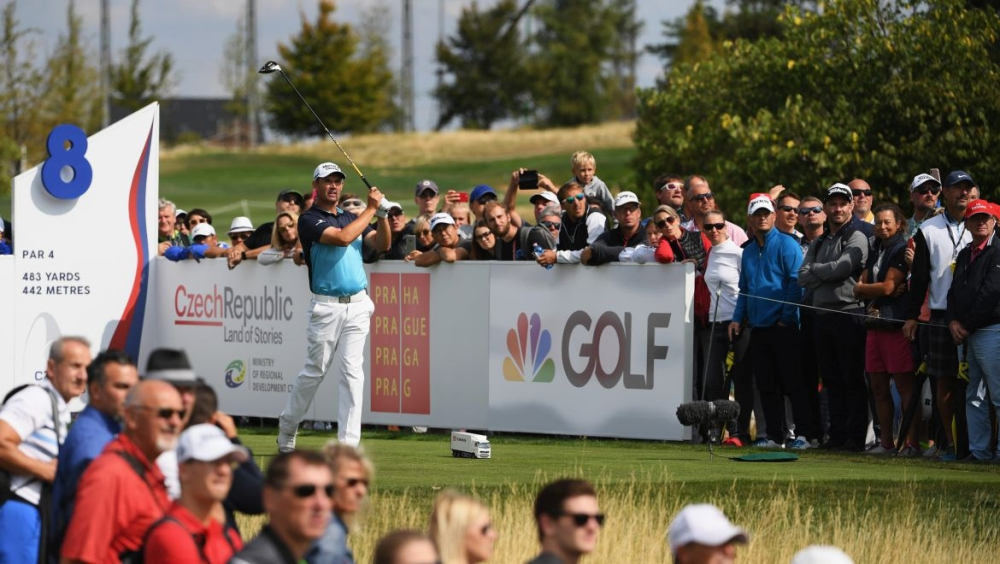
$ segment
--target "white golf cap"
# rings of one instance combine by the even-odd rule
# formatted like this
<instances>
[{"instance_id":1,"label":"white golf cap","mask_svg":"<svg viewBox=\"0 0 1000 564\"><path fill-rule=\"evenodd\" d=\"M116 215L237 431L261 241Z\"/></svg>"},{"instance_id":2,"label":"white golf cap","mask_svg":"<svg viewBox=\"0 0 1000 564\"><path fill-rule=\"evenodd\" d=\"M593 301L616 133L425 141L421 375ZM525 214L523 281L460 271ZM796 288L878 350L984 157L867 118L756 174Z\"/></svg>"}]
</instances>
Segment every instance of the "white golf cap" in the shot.
<instances>
[{"instance_id":1,"label":"white golf cap","mask_svg":"<svg viewBox=\"0 0 1000 564\"><path fill-rule=\"evenodd\" d=\"M635 193L630 191L624 191L619 193L614 200L614 204L615 210L621 206L631 203L638 205L641 203Z\"/></svg>"},{"instance_id":2,"label":"white golf cap","mask_svg":"<svg viewBox=\"0 0 1000 564\"><path fill-rule=\"evenodd\" d=\"M749 541L749 535L745 530L732 524L719 508L710 504L693 504L685 507L675 517L668 530L668 538L672 554L676 556L678 548L693 543L714 547L734 542L745 544Z\"/></svg>"},{"instance_id":3,"label":"white golf cap","mask_svg":"<svg viewBox=\"0 0 1000 564\"><path fill-rule=\"evenodd\" d=\"M175 217L182 215L187 215L187 213L185 210L178 208L175 211Z\"/></svg>"},{"instance_id":4,"label":"white golf cap","mask_svg":"<svg viewBox=\"0 0 1000 564\"><path fill-rule=\"evenodd\" d=\"M915 190L925 183L930 182L940 187L942 183L932 176L926 173L922 173L915 176L911 183L910 192L916 191Z\"/></svg>"},{"instance_id":5,"label":"white golf cap","mask_svg":"<svg viewBox=\"0 0 1000 564\"><path fill-rule=\"evenodd\" d=\"M437 226L442 225L455 225L455 222L453 218L450 214L441 212L443 213L436 213L431 217L429 222L431 231L433 231Z\"/></svg>"},{"instance_id":6,"label":"white golf cap","mask_svg":"<svg viewBox=\"0 0 1000 564\"><path fill-rule=\"evenodd\" d=\"M812 545L796 553L792 559L791 564L854 564L853 559L842 550L834 546Z\"/></svg>"},{"instance_id":7,"label":"white golf cap","mask_svg":"<svg viewBox=\"0 0 1000 564\"><path fill-rule=\"evenodd\" d=\"M326 162L317 166L314 171L313 180L320 178L324 178L332 174L340 174L341 178L346 176L338 165L332 162Z\"/></svg>"},{"instance_id":8,"label":"white golf cap","mask_svg":"<svg viewBox=\"0 0 1000 564\"><path fill-rule=\"evenodd\" d=\"M559 201L556 194L548 190L544 190L531 196L529 200L531 204L537 204L539 199L558 205Z\"/></svg>"},{"instance_id":9,"label":"white golf cap","mask_svg":"<svg viewBox=\"0 0 1000 564\"><path fill-rule=\"evenodd\" d=\"M768 209L771 213L775 211L773 202L768 194L762 193L753 193L750 197L747 214L748 216L761 209Z\"/></svg>"},{"instance_id":10,"label":"white golf cap","mask_svg":"<svg viewBox=\"0 0 1000 564\"><path fill-rule=\"evenodd\" d=\"M231 233L251 232L255 230L249 218L242 216L238 216L233 219L228 233L233 234Z\"/></svg>"},{"instance_id":11,"label":"white golf cap","mask_svg":"<svg viewBox=\"0 0 1000 564\"><path fill-rule=\"evenodd\" d=\"M216 235L216 232L213 226L207 223L200 223L193 228L190 233L192 240L205 236Z\"/></svg>"},{"instance_id":12,"label":"white golf cap","mask_svg":"<svg viewBox=\"0 0 1000 564\"><path fill-rule=\"evenodd\" d=\"M231 455L241 463L247 461L249 457L249 451L245 447L234 444L230 440L220 428L211 424L198 424L190 427L181 434L176 448L177 461L181 463L192 460L207 462L212 462Z\"/></svg>"}]
</instances>

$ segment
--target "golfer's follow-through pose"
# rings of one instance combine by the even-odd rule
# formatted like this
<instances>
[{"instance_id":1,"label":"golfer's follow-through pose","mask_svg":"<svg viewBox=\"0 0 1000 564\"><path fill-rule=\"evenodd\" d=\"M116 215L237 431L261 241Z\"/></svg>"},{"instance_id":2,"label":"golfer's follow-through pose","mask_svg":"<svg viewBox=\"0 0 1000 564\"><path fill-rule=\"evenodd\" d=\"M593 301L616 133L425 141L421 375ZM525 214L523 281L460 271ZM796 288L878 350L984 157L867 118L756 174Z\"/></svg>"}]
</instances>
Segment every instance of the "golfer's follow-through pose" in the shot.
<instances>
[{"instance_id":1,"label":"golfer's follow-through pose","mask_svg":"<svg viewBox=\"0 0 1000 564\"><path fill-rule=\"evenodd\" d=\"M383 196L375 186L370 189L365 210L358 216L337 207L337 202L344 185L345 175L335 163L328 162L319 165L314 171L312 184L317 194L313 206L299 217L298 230L304 260L308 268L312 296L307 334L307 356L304 367L295 382L279 421L278 447L282 452L294 449L297 429L312 401L318 387L330 371L338 379L339 393L338 422L338 440L354 446L359 444L364 384L363 353L374 305L367 292L368 283L362 260L362 245L366 239L381 251L388 250L391 238L386 209L382 210ZM370 227L373 215L378 217L376 230Z\"/></svg>"}]
</instances>

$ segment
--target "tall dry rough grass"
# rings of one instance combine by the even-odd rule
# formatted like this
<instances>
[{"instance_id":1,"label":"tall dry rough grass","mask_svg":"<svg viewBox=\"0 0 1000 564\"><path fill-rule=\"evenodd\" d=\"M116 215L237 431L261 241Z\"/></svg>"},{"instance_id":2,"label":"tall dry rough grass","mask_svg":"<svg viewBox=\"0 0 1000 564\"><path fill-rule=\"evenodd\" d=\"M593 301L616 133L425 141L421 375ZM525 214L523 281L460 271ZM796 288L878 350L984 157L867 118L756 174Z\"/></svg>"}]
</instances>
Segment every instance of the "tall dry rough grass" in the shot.
<instances>
[{"instance_id":1,"label":"tall dry rough grass","mask_svg":"<svg viewBox=\"0 0 1000 564\"><path fill-rule=\"evenodd\" d=\"M591 147L614 148L631 148L635 122L629 121L566 129L533 130L523 129L488 131L468 131L464 130L436 133L374 134L338 138L339 142L362 168L387 166L402 167L440 163L478 162L487 154L492 159L519 158L564 153L569 157L573 152ZM266 145L255 150L271 155L282 154L328 159L340 154L332 142L326 140L319 142ZM161 150L161 159L168 162L171 157L207 152L219 152L223 150L193 144Z\"/></svg>"},{"instance_id":2,"label":"tall dry rough grass","mask_svg":"<svg viewBox=\"0 0 1000 564\"><path fill-rule=\"evenodd\" d=\"M919 498L900 483L899 495L890 500L874 499L866 491L846 491L838 497L835 492L824 506L810 507L794 484L774 483L770 495L758 496L751 501L736 502L742 484L734 482L732 487L699 502L715 503L734 521L750 531L751 543L738 549L738 561L748 563L789 563L795 552L811 544L827 544L841 547L859 563L886 563L891 564L996 562L999 539L995 499L969 500L969 506L961 507ZM657 484L634 476L628 481L597 480L600 508L608 516L595 553L585 561L594 562L667 563L671 561L665 534L671 520L686 502L685 484L664 481ZM514 484L482 494L471 490L491 508L494 525L500 536L491 562L502 564L523 564L539 551L532 515L533 499L540 486L549 480L540 476L531 484ZM426 529L431 497L403 492L374 493L371 498L369 510L349 540L359 563L369 563L377 538L396 528ZM244 518L240 524L249 538L260 527L264 519Z\"/></svg>"}]
</instances>

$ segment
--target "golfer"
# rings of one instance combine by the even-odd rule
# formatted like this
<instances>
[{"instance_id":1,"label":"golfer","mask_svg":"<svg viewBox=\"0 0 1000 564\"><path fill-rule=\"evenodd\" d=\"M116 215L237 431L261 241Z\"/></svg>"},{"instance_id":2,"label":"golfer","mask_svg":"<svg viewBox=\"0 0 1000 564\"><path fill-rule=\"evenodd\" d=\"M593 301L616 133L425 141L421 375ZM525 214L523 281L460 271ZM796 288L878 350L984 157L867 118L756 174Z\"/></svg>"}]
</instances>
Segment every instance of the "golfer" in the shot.
<instances>
[{"instance_id":1,"label":"golfer","mask_svg":"<svg viewBox=\"0 0 1000 564\"><path fill-rule=\"evenodd\" d=\"M298 426L312 402L316 391L329 371L338 378L339 394L338 421L338 440L353 446L359 445L364 384L363 353L374 305L367 292L368 281L362 264L362 243L372 244L380 253L389 249L391 236L386 210L382 209L383 195L375 186L370 189L367 199L367 208L357 216L336 206L344 186L345 176L338 165L327 161L314 170L312 185L316 195L313 206L299 217L298 232L304 260L308 268L312 296L307 337L307 356L304 367L298 376L279 420L278 448L283 452L294 450ZM378 217L376 230L370 226L373 216Z\"/></svg>"}]
</instances>

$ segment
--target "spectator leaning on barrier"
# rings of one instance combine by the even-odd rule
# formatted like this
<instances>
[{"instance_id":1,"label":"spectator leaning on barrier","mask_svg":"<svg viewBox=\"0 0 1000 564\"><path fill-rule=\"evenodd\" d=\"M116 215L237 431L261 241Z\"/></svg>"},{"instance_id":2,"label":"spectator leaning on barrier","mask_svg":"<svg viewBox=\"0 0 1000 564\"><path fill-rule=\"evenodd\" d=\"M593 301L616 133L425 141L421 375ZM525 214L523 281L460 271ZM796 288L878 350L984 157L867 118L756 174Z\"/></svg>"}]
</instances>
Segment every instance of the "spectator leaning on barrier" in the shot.
<instances>
[{"instance_id":1,"label":"spectator leaning on barrier","mask_svg":"<svg viewBox=\"0 0 1000 564\"><path fill-rule=\"evenodd\" d=\"M80 478L90 464L121 431L121 420L127 394L138 381L137 370L131 358L122 351L112 349L100 353L87 368L88 405L79 415L69 431L59 453L59 460L53 485L51 512L52 519L51 536L53 549L58 550L75 507L74 498Z\"/></svg>"},{"instance_id":2,"label":"spectator leaning on barrier","mask_svg":"<svg viewBox=\"0 0 1000 564\"><path fill-rule=\"evenodd\" d=\"M295 258L302 250L298 235L298 215L293 212L280 212L276 218L270 247L258 255L257 259L260 264L267 265L278 263L284 259Z\"/></svg>"},{"instance_id":3,"label":"spectator leaning on barrier","mask_svg":"<svg viewBox=\"0 0 1000 564\"><path fill-rule=\"evenodd\" d=\"M240 244L243 242L253 233L254 229L250 219L244 216L237 216L232 221L228 233L231 246L235 246Z\"/></svg>"},{"instance_id":4,"label":"spectator leaning on barrier","mask_svg":"<svg viewBox=\"0 0 1000 564\"><path fill-rule=\"evenodd\" d=\"M685 196L687 213L689 219L682 224L686 231L700 232L706 213L718 209L714 197L707 180L703 176L693 175L687 179L687 187ZM742 246L748 239L746 232L738 226L727 221L726 226L727 235L737 246Z\"/></svg>"},{"instance_id":5,"label":"spectator leaning on barrier","mask_svg":"<svg viewBox=\"0 0 1000 564\"><path fill-rule=\"evenodd\" d=\"M688 259L695 264L696 273L700 274L704 272L705 261L710 245L709 241L702 236L702 232L685 230L682 226L679 215L670 207L661 205L654 211L653 222L660 232L660 237L655 256L656 260L661 263L681 262ZM707 224L703 224L703 229L707 229ZM724 220L723 231L725 231Z\"/></svg>"},{"instance_id":6,"label":"spectator leaning on barrier","mask_svg":"<svg viewBox=\"0 0 1000 564\"><path fill-rule=\"evenodd\" d=\"M612 195L606 184L596 176L597 167L595 158L590 152L578 151L571 156L571 170L573 177L567 183L574 182L580 185L586 195L599 203L603 213L610 215L615 211Z\"/></svg>"},{"instance_id":7,"label":"spectator leaning on barrier","mask_svg":"<svg viewBox=\"0 0 1000 564\"><path fill-rule=\"evenodd\" d=\"M177 209L175 212L175 219L176 217L175 227L177 232L185 236L189 236L190 231L187 224L188 220L188 214L185 210L181 209Z\"/></svg>"},{"instance_id":8,"label":"spectator leaning on barrier","mask_svg":"<svg viewBox=\"0 0 1000 564\"><path fill-rule=\"evenodd\" d=\"M710 504L692 504L684 507L669 525L668 539L674 564L718 564L734 561L736 556L736 544L748 544L750 535L743 529L732 524L719 508Z\"/></svg>"},{"instance_id":9,"label":"spectator leaning on barrier","mask_svg":"<svg viewBox=\"0 0 1000 564\"><path fill-rule=\"evenodd\" d=\"M299 218L299 236L308 270L313 298L310 305L307 356L302 370L295 380L285 407L279 418L278 447L284 451L293 449L298 428L308 409L319 386L328 373L333 373L339 387L338 439L356 446L360 442L361 418L364 395L363 353L374 305L367 292L368 282L362 261L362 246L366 243L381 253L389 249L391 237L383 196L375 186L369 189L367 207L359 216L338 209L336 203L346 178L339 166L331 162L318 165L313 174L317 197L313 206ZM373 217L378 217L375 230L369 225Z\"/></svg>"},{"instance_id":10,"label":"spectator leaning on barrier","mask_svg":"<svg viewBox=\"0 0 1000 564\"><path fill-rule=\"evenodd\" d=\"M926 352L927 374L936 380L936 405L942 426L946 431L937 450L939 454L950 458L955 456L951 430L954 413L953 405L958 369L958 352L947 324L948 294L959 252L973 239L964 224L964 214L970 202L970 192L975 184L971 176L963 171L954 171L945 178L943 193L945 212L924 221L914 236L914 256L911 268L908 314L903 333L912 341L918 336L917 321L924 296L929 292L930 322L920 327L921 349ZM959 428L958 433L964 433L965 429Z\"/></svg>"},{"instance_id":11,"label":"spectator leaning on barrier","mask_svg":"<svg viewBox=\"0 0 1000 564\"><path fill-rule=\"evenodd\" d=\"M266 250L271 243L273 234L274 222L269 222L259 225L250 236L239 245L235 245L228 253L228 267L233 268L245 259L256 259L258 255ZM275 213L279 214L286 211L300 215L307 208L304 203L303 195L295 190L286 189L279 192L275 205Z\"/></svg>"},{"instance_id":12,"label":"spectator leaning on barrier","mask_svg":"<svg viewBox=\"0 0 1000 564\"><path fill-rule=\"evenodd\" d=\"M354 520L366 500L374 470L372 463L360 449L331 441L322 450L333 476L334 492L332 499L332 513L323 535L306 554L306 561L310 564L354 564L353 552L346 546L349 527L354 525Z\"/></svg>"},{"instance_id":13,"label":"spectator leaning on barrier","mask_svg":"<svg viewBox=\"0 0 1000 564\"><path fill-rule=\"evenodd\" d=\"M231 564L298 564L314 542L323 535L330 517L334 492L333 475L323 455L314 451L297 450L278 454L269 465L265 476L264 503L270 522L262 529L259 535L231 560Z\"/></svg>"},{"instance_id":14,"label":"spectator leaning on barrier","mask_svg":"<svg viewBox=\"0 0 1000 564\"><path fill-rule=\"evenodd\" d=\"M784 396L788 396L791 402L795 426L800 434L789 446L799 449L809 448L811 439L817 438L808 421L804 392L800 379L800 352L787 344L799 340L798 313L801 291L797 280L802 257L798 244L791 238L774 229L774 204L767 194L758 193L751 196L747 213L755 237L743 250L739 283L740 292L728 331L730 340L737 341L745 323L752 329L748 346L748 361L752 369L764 412L768 437L758 436L754 445L760 447L778 447L782 438Z\"/></svg>"},{"instance_id":15,"label":"spectator leaning on barrier","mask_svg":"<svg viewBox=\"0 0 1000 564\"><path fill-rule=\"evenodd\" d=\"M90 343L81 337L61 337L50 346L45 379L38 384L15 388L0 408L0 468L9 476L8 491L0 492L0 497L7 500L0 505L0 562L26 562L45 561L50 526L51 486L57 472L57 458L66 437L70 416L68 401L83 394L87 383L86 369L91 362Z\"/></svg>"},{"instance_id":16,"label":"spectator leaning on barrier","mask_svg":"<svg viewBox=\"0 0 1000 564\"><path fill-rule=\"evenodd\" d=\"M462 242L471 241L473 228L471 221L472 216L470 206L465 202L460 202L450 205L447 213L454 219L460 241Z\"/></svg>"},{"instance_id":17,"label":"spectator leaning on barrier","mask_svg":"<svg viewBox=\"0 0 1000 564\"><path fill-rule=\"evenodd\" d=\"M405 260L411 261L422 253L432 249L435 245L432 232L430 228L430 215L423 214L412 220L415 249L406 255Z\"/></svg>"},{"instance_id":18,"label":"spectator leaning on barrier","mask_svg":"<svg viewBox=\"0 0 1000 564\"><path fill-rule=\"evenodd\" d=\"M183 236L176 231L175 227L177 219L175 213L176 206L173 202L161 198L159 201L158 214L158 253L161 257L169 247L176 246L189 246L189 241L187 236Z\"/></svg>"},{"instance_id":19,"label":"spectator leaning on barrier","mask_svg":"<svg viewBox=\"0 0 1000 564\"><path fill-rule=\"evenodd\" d=\"M175 262L190 259L195 259L227 257L229 253L229 246L225 243L219 243L214 227L205 221L194 226L191 231L191 237L193 244L188 247L173 246L167 249L164 254L165 258Z\"/></svg>"},{"instance_id":20,"label":"spectator leaning on barrier","mask_svg":"<svg viewBox=\"0 0 1000 564\"><path fill-rule=\"evenodd\" d=\"M592 553L595 548L600 530L604 523L604 514L599 512L598 502L596 492L589 482L577 479L563 479L548 484L539 493L534 504L534 515L542 552L527 564L577 564L583 556Z\"/></svg>"},{"instance_id":21,"label":"spectator leaning on barrier","mask_svg":"<svg viewBox=\"0 0 1000 564\"><path fill-rule=\"evenodd\" d=\"M556 192L543 189L530 197L529 202L532 204L536 221L540 221L541 217L541 212L550 206L556 206L559 210L561 215L562 211L559 199Z\"/></svg>"},{"instance_id":22,"label":"spectator leaning on barrier","mask_svg":"<svg viewBox=\"0 0 1000 564\"><path fill-rule=\"evenodd\" d=\"M562 220L557 247L559 251L555 251L557 262L561 264L575 264L580 262L580 257L584 249L591 245L603 234L608 220L603 214L588 207L586 203L586 197L580 184L570 183L560 188L557 196L563 208Z\"/></svg>"},{"instance_id":23,"label":"spectator leaning on barrier","mask_svg":"<svg viewBox=\"0 0 1000 564\"><path fill-rule=\"evenodd\" d=\"M478 220L474 228L474 232L472 244L469 249L469 256L471 260L494 260L493 253L496 243L496 237L489 228L484 220Z\"/></svg>"},{"instance_id":24,"label":"spectator leaning on barrier","mask_svg":"<svg viewBox=\"0 0 1000 564\"><path fill-rule=\"evenodd\" d=\"M854 286L868 259L868 238L860 227L864 223L852 214L854 203L850 188L837 182L827 190L824 206L829 230L811 244L799 271L798 284L813 291L812 304L816 309L815 328L816 347L824 385L829 397L830 437L824 448L864 451L867 422L867 390L864 377L865 345L864 309L854 294Z\"/></svg>"},{"instance_id":25,"label":"spectator leaning on barrier","mask_svg":"<svg viewBox=\"0 0 1000 564\"><path fill-rule=\"evenodd\" d=\"M556 245L554 238L546 229L536 226L525 226L518 228L511 223L509 214L502 204L498 202L489 202L484 209L484 218L497 239L494 249L494 256L496 260L510 261L515 260L533 260L533 250L537 244L543 251L555 249Z\"/></svg>"},{"instance_id":26,"label":"spectator leaning on barrier","mask_svg":"<svg viewBox=\"0 0 1000 564\"><path fill-rule=\"evenodd\" d=\"M439 562L438 552L433 542L429 536L421 532L413 530L395 530L382 537L375 546L372 564L430 564Z\"/></svg>"},{"instance_id":27,"label":"spectator leaning on barrier","mask_svg":"<svg viewBox=\"0 0 1000 564\"><path fill-rule=\"evenodd\" d=\"M1000 245L996 240L997 217L1000 213L996 205L980 199L970 203L965 212L965 224L973 240L958 255L953 279L948 295L948 310L949 329L956 345L964 344L969 365L968 372L969 380L966 390L966 407L970 455L965 460L979 462L995 460L995 445L990 445L992 430L989 404L1000 410L1000 366L997 361L1000 356Z\"/></svg>"},{"instance_id":28,"label":"spectator leaning on barrier","mask_svg":"<svg viewBox=\"0 0 1000 564\"><path fill-rule=\"evenodd\" d=\"M619 262L622 251L627 247L636 247L641 244L647 244L645 230L640 226L641 216L640 203L636 195L629 191L622 191L615 199L615 209L614 216L618 223L617 228L605 232L595 241L581 252L580 261L585 264L595 266L612 262Z\"/></svg>"},{"instance_id":29,"label":"spectator leaning on barrier","mask_svg":"<svg viewBox=\"0 0 1000 564\"><path fill-rule=\"evenodd\" d=\"M199 424L185 430L178 441L177 454L180 470L181 496L170 508L164 517L152 525L147 534L143 549L144 562L154 564L160 563L199 562L206 564L226 564L243 545L238 530L226 526L226 519L222 503L233 484L233 466L247 461L249 454L245 448L231 443L220 428L210 424Z\"/></svg>"},{"instance_id":30,"label":"spectator leaning on barrier","mask_svg":"<svg viewBox=\"0 0 1000 564\"><path fill-rule=\"evenodd\" d=\"M868 224L874 224L874 216L871 210L873 199L873 193L868 183L861 179L854 179L847 185L852 193L853 207L853 216Z\"/></svg>"},{"instance_id":31,"label":"spectator leaning on barrier","mask_svg":"<svg viewBox=\"0 0 1000 564\"><path fill-rule=\"evenodd\" d=\"M552 239L555 247L557 248L562 228L563 211L557 204L549 204L536 213L538 221L537 227L547 230ZM558 263L558 251L554 248L540 252L535 257L536 262L542 266L546 266ZM550 192L545 192L554 198L554 194Z\"/></svg>"},{"instance_id":32,"label":"spectator leaning on barrier","mask_svg":"<svg viewBox=\"0 0 1000 564\"><path fill-rule=\"evenodd\" d=\"M429 533L440 553L440 561L444 564L475 564L487 561L492 557L494 545L498 537L497 533L493 526L488 508L475 498L459 494L452 491L444 491L436 497L430 518Z\"/></svg>"},{"instance_id":33,"label":"spectator leaning on barrier","mask_svg":"<svg viewBox=\"0 0 1000 564\"><path fill-rule=\"evenodd\" d=\"M910 184L910 199L913 209L913 215L907 222L906 238L912 238L924 221L940 213L944 209L937 207L938 199L941 192L941 183L934 177L928 174L917 174Z\"/></svg>"},{"instance_id":34,"label":"spectator leaning on barrier","mask_svg":"<svg viewBox=\"0 0 1000 564\"><path fill-rule=\"evenodd\" d=\"M459 247L460 240L458 235L458 231L453 218L447 213L441 213L433 214L430 220L430 227L436 246L432 249L418 255L412 260L417 267L430 267L442 262L453 263L459 260L464 260L468 258L468 252L465 248Z\"/></svg>"},{"instance_id":35,"label":"spectator leaning on barrier","mask_svg":"<svg viewBox=\"0 0 1000 564\"><path fill-rule=\"evenodd\" d=\"M185 415L180 396L172 386L163 381L140 381L128 394L125 405L123 430L90 465L82 477L76 495L76 509L70 521L61 550L62 561L70 563L121 562L138 554L150 526L164 515L170 504L162 474L155 463L156 458L164 452L175 448Z\"/></svg>"},{"instance_id":36,"label":"spectator leaning on barrier","mask_svg":"<svg viewBox=\"0 0 1000 564\"><path fill-rule=\"evenodd\" d=\"M866 267L854 288L854 296L868 300L865 322L867 330L865 349L865 369L869 375L871 390L875 400L876 414L880 428L880 442L867 452L871 454L895 454L897 450L893 437L894 406L890 388L890 378L894 381L901 399L901 409L906 410L910 405L914 391L913 373L915 369L911 344L901 331L906 316L903 305L907 297L904 293L909 267L905 259L907 240L904 234L906 229L902 210L896 204L882 204L874 209L876 235L869 249ZM918 424L910 424L908 437L899 437L907 443L900 454L904 456L919 456L921 452L917 435Z\"/></svg>"}]
</instances>

